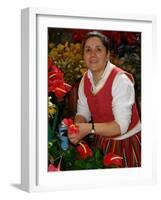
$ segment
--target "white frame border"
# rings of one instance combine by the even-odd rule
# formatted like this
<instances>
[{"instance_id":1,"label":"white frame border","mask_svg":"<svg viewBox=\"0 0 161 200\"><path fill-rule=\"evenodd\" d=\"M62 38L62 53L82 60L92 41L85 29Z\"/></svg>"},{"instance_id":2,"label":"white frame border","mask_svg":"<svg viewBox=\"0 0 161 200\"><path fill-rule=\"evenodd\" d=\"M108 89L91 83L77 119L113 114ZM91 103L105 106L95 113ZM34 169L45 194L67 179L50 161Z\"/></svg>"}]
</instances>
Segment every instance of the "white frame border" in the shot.
<instances>
[{"instance_id":1,"label":"white frame border","mask_svg":"<svg viewBox=\"0 0 161 200\"><path fill-rule=\"evenodd\" d=\"M138 21L151 22L153 27L153 36L152 40L153 49L153 53L152 57L154 58L155 54L156 40L154 36L156 35L156 20L155 16L147 15L145 16L124 14L99 13L73 11L61 10L46 9L38 8L26 8L22 10L21 25L21 44L22 48L21 63L22 67L21 74L21 119L21 135L22 133L21 142L21 188L26 191L50 191L61 188L53 186L43 187L39 185L38 180L39 176L38 171L39 168L37 164L38 162L38 148L37 121L37 63L36 65L37 53L36 45L37 39L37 21L36 19L38 15L55 16L66 16L82 18L105 19L123 20L134 21ZM153 158L152 169L151 173L148 179L142 180L138 183L152 183L156 182L156 162L154 149L155 141L153 140L152 154ZM68 186L62 184L62 189L70 189L72 185ZM118 183L115 183L111 185L118 185ZM78 185L78 188L83 186L82 185ZM136 181L132 180L136 183ZM99 186L103 186L102 184Z\"/></svg>"}]
</instances>

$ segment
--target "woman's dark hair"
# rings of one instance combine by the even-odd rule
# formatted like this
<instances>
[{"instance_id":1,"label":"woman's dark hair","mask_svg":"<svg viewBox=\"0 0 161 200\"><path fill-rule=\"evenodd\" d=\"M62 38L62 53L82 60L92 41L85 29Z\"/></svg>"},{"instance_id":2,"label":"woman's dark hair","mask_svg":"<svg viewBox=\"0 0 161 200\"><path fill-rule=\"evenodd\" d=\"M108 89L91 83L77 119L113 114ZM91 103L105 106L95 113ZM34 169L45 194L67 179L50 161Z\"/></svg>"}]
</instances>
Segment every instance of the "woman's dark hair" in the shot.
<instances>
[{"instance_id":1,"label":"woman's dark hair","mask_svg":"<svg viewBox=\"0 0 161 200\"><path fill-rule=\"evenodd\" d=\"M108 52L110 46L108 37L101 33L101 32L96 31L92 31L90 32L89 32L86 34L82 43L82 49L84 49L85 44L88 39L92 37L96 37L100 39L102 43L105 47Z\"/></svg>"}]
</instances>

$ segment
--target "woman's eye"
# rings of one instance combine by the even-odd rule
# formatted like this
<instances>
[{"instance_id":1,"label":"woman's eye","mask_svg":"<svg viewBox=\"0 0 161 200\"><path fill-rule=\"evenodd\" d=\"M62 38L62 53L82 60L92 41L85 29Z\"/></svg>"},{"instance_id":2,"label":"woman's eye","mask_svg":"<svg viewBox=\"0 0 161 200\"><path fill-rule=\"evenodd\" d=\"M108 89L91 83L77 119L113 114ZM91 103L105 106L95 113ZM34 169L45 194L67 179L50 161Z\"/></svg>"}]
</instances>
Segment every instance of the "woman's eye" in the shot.
<instances>
[{"instance_id":1,"label":"woman's eye","mask_svg":"<svg viewBox=\"0 0 161 200\"><path fill-rule=\"evenodd\" d=\"M90 52L90 49L85 49L86 54L88 52Z\"/></svg>"},{"instance_id":2,"label":"woman's eye","mask_svg":"<svg viewBox=\"0 0 161 200\"><path fill-rule=\"evenodd\" d=\"M98 48L97 51L100 52L103 50L100 48Z\"/></svg>"},{"instance_id":3,"label":"woman's eye","mask_svg":"<svg viewBox=\"0 0 161 200\"><path fill-rule=\"evenodd\" d=\"M99 47L94 49L89 48L85 48L84 52L87 53L98 53L96 52L101 53L103 49Z\"/></svg>"}]
</instances>

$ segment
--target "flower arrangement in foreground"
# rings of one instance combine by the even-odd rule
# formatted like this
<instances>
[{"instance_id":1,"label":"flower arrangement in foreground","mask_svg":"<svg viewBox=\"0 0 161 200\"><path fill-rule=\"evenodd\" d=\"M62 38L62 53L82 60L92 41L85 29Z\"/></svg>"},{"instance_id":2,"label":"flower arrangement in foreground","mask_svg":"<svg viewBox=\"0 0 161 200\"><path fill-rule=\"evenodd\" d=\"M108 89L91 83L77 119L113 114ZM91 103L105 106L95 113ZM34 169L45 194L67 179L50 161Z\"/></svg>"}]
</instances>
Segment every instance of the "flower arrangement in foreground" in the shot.
<instances>
[{"instance_id":1,"label":"flower arrangement in foreground","mask_svg":"<svg viewBox=\"0 0 161 200\"><path fill-rule=\"evenodd\" d=\"M59 133L56 133L54 138L53 140L49 142L48 149L48 153L49 158L48 169L49 172L58 171L73 170L94 169L115 168L122 167L122 160L123 158L111 152L106 155L102 155L104 154L98 149L95 149L89 146L87 142L82 140L76 145L69 144L68 148L64 150L61 146L61 141ZM79 128L77 125L73 124L73 123L72 119L66 119L66 118L62 121L65 123L71 134L78 134Z\"/></svg>"}]
</instances>

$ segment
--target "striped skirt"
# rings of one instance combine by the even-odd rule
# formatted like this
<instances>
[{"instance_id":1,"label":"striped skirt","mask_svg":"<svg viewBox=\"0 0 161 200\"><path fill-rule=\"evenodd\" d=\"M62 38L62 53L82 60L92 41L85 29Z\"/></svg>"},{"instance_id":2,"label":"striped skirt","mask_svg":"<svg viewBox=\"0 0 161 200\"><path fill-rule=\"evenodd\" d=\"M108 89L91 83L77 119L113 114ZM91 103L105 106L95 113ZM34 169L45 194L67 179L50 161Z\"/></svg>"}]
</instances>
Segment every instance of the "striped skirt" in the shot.
<instances>
[{"instance_id":1,"label":"striped skirt","mask_svg":"<svg viewBox=\"0 0 161 200\"><path fill-rule=\"evenodd\" d=\"M107 153L112 152L122 157L123 157L123 167L140 167L141 165L141 132L138 133L128 138L121 140L108 139L107 137L99 136L100 135L95 135L93 143L94 148L98 148L102 150L105 156Z\"/></svg>"}]
</instances>

